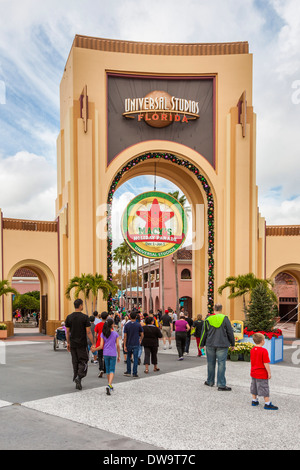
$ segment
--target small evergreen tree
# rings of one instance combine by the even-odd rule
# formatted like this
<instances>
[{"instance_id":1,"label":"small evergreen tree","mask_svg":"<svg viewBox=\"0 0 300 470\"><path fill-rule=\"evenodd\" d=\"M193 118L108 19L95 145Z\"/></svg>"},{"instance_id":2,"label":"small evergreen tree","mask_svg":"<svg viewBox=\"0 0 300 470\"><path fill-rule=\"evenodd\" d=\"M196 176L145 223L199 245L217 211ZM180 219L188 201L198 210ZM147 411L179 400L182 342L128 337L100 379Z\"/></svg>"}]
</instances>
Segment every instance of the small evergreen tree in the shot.
<instances>
[{"instance_id":1,"label":"small evergreen tree","mask_svg":"<svg viewBox=\"0 0 300 470\"><path fill-rule=\"evenodd\" d=\"M257 332L260 331L271 332L274 328L276 321L275 317L276 315L276 305L272 296L269 289L263 284L259 284L253 289L249 306L247 309L247 319L245 325L249 331L253 331Z\"/></svg>"}]
</instances>

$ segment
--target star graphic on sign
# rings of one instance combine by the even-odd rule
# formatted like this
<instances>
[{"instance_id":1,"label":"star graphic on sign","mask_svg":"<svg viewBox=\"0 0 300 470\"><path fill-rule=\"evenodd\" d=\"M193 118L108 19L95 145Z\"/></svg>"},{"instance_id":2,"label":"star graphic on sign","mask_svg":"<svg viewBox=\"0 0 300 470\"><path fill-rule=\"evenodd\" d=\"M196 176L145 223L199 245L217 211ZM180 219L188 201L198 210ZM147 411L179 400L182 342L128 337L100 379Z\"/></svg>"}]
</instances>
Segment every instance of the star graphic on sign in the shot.
<instances>
[{"instance_id":1,"label":"star graphic on sign","mask_svg":"<svg viewBox=\"0 0 300 470\"><path fill-rule=\"evenodd\" d=\"M161 211L157 198L156 197L153 201L149 211L137 211L136 214L144 220L146 221L146 225L145 229L147 234L148 229L152 230L155 228L166 229L165 223L169 220L174 217L174 212Z\"/></svg>"}]
</instances>

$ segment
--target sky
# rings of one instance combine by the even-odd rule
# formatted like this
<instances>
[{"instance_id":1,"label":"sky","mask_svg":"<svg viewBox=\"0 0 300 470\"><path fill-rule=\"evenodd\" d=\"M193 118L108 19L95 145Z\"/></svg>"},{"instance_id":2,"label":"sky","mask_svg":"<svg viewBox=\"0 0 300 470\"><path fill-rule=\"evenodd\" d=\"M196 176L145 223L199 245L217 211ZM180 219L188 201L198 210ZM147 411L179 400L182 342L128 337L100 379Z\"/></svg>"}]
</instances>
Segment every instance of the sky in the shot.
<instances>
[{"instance_id":1,"label":"sky","mask_svg":"<svg viewBox=\"0 0 300 470\"><path fill-rule=\"evenodd\" d=\"M0 206L5 217L45 220L55 220L56 179L56 140L59 133L59 87L65 65L75 34L115 39L155 42L217 42L248 41L250 50L253 55L253 101L254 111L257 115L257 183L259 190L259 210L269 224L300 224L300 181L299 174L300 142L299 135L300 111L300 0L163 0L109 0L59 0L0 0ZM115 195L124 202L133 194L132 187L124 184ZM173 190L174 185L161 181L158 189Z\"/></svg>"}]
</instances>

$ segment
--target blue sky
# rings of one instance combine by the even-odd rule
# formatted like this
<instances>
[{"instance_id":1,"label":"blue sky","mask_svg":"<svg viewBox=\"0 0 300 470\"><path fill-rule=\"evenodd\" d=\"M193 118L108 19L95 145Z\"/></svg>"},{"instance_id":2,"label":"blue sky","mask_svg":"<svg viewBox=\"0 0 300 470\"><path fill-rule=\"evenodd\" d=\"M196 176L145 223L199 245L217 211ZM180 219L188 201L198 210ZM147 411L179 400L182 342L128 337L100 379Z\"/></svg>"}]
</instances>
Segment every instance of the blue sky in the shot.
<instances>
[{"instance_id":1,"label":"blue sky","mask_svg":"<svg viewBox=\"0 0 300 470\"><path fill-rule=\"evenodd\" d=\"M162 42L208 42L247 41L254 56L253 97L254 110L257 114L257 182L259 190L259 207L268 224L300 224L300 196L299 173L300 145L299 141L300 107L300 0L184 0L147 0L113 0L107 1L51 0L0 0L0 205L5 217L13 217L37 219L55 219L54 204L56 196L56 141L59 131L59 86L63 71L75 34L139 41ZM129 186L123 186L115 195L120 198L131 191Z\"/></svg>"}]
</instances>

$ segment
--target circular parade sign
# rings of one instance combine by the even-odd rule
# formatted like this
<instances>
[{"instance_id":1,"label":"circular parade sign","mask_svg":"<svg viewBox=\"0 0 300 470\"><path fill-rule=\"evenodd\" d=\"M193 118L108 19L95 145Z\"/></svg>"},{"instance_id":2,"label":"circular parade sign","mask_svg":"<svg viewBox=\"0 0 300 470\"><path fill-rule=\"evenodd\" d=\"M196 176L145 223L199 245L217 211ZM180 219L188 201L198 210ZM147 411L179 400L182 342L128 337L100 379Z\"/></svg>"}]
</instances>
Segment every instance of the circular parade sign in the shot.
<instances>
[{"instance_id":1,"label":"circular parade sign","mask_svg":"<svg viewBox=\"0 0 300 470\"><path fill-rule=\"evenodd\" d=\"M147 258L162 258L170 255L177 251L186 239L187 231L187 219L185 211L177 199L170 195L162 192L154 191L149 191L141 194L132 199L126 208L123 214L121 224L122 232L124 239L127 243L137 254Z\"/></svg>"}]
</instances>

